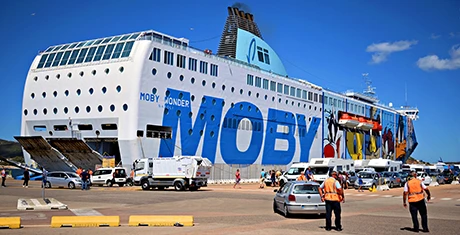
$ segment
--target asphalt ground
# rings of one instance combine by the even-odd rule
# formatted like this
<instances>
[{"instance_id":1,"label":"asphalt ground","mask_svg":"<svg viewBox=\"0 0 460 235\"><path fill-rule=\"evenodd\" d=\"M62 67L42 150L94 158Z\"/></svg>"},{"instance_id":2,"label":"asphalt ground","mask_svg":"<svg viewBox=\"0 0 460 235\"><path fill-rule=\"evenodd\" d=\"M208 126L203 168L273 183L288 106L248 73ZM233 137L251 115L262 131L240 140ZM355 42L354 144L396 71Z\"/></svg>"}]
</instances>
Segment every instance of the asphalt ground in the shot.
<instances>
[{"instance_id":1,"label":"asphalt ground","mask_svg":"<svg viewBox=\"0 0 460 235\"><path fill-rule=\"evenodd\" d=\"M402 188L396 188L388 191L370 192L362 192L352 189L345 192L345 201L342 205L342 218L343 232L333 231L328 232L324 230L325 220L319 216L297 216L293 218L285 218L281 215L273 212L272 205L274 193L272 187L258 188L258 184L243 184L235 189L230 185L212 185L194 192L187 191L177 192L171 189L162 191L156 190L144 191L137 187L92 187L89 191L62 189L45 189L46 198L53 198L69 206L67 210L37 211L17 211L17 202L19 198L41 198L40 182L32 181L29 188L22 188L22 181L7 179L7 188L0 188L0 217L21 216L22 229L0 229L0 234L48 235L59 234L152 234L265 234L356 234L414 234L406 229L413 227L409 211L402 206ZM433 199L428 204L428 214L430 234L460 234L460 185L442 185L438 187L430 187ZM50 228L51 216L72 216L74 215L93 215L120 216L120 227L74 228ZM192 215L194 219L194 227L128 227L129 215Z\"/></svg>"}]
</instances>

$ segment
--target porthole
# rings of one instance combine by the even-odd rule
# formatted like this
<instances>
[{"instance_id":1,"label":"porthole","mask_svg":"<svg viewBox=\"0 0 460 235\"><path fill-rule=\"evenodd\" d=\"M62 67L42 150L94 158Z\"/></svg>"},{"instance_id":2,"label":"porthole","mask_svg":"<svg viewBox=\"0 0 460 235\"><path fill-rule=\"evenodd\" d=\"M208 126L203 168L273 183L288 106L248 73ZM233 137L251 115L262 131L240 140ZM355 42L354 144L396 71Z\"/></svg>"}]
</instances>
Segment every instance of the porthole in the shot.
<instances>
[{"instance_id":1,"label":"porthole","mask_svg":"<svg viewBox=\"0 0 460 235\"><path fill-rule=\"evenodd\" d=\"M233 86L231 89L232 94L234 92L235 88Z\"/></svg>"},{"instance_id":2,"label":"porthole","mask_svg":"<svg viewBox=\"0 0 460 235\"><path fill-rule=\"evenodd\" d=\"M285 102L286 106L288 104L288 100L286 100Z\"/></svg>"},{"instance_id":3,"label":"porthole","mask_svg":"<svg viewBox=\"0 0 460 235\"><path fill-rule=\"evenodd\" d=\"M320 111L321 113L322 109L321 107L319 111Z\"/></svg>"},{"instance_id":4,"label":"porthole","mask_svg":"<svg viewBox=\"0 0 460 235\"><path fill-rule=\"evenodd\" d=\"M191 101L194 101L195 97L193 94L191 97Z\"/></svg>"},{"instance_id":5,"label":"porthole","mask_svg":"<svg viewBox=\"0 0 460 235\"><path fill-rule=\"evenodd\" d=\"M275 100L275 97L273 95L272 97L272 102L276 101Z\"/></svg>"},{"instance_id":6,"label":"porthole","mask_svg":"<svg viewBox=\"0 0 460 235\"><path fill-rule=\"evenodd\" d=\"M152 70L152 75L156 75L157 71L154 67Z\"/></svg>"},{"instance_id":7,"label":"porthole","mask_svg":"<svg viewBox=\"0 0 460 235\"><path fill-rule=\"evenodd\" d=\"M176 114L179 118L181 115L181 111L179 110L177 110Z\"/></svg>"},{"instance_id":8,"label":"porthole","mask_svg":"<svg viewBox=\"0 0 460 235\"><path fill-rule=\"evenodd\" d=\"M298 104L298 107L300 107L300 101Z\"/></svg>"},{"instance_id":9,"label":"porthole","mask_svg":"<svg viewBox=\"0 0 460 235\"><path fill-rule=\"evenodd\" d=\"M281 98L280 99L279 97L278 102L281 103Z\"/></svg>"},{"instance_id":10,"label":"porthole","mask_svg":"<svg viewBox=\"0 0 460 235\"><path fill-rule=\"evenodd\" d=\"M189 118L192 118L193 114L192 112L189 112Z\"/></svg>"},{"instance_id":11,"label":"porthole","mask_svg":"<svg viewBox=\"0 0 460 235\"><path fill-rule=\"evenodd\" d=\"M115 111L115 105L111 104L113 105L110 105L110 109L112 113L113 112Z\"/></svg>"},{"instance_id":12,"label":"porthole","mask_svg":"<svg viewBox=\"0 0 460 235\"><path fill-rule=\"evenodd\" d=\"M226 87L225 85L222 85L222 90L225 91Z\"/></svg>"},{"instance_id":13,"label":"porthole","mask_svg":"<svg viewBox=\"0 0 460 235\"><path fill-rule=\"evenodd\" d=\"M68 112L68 108L66 107L64 107L64 113L67 114Z\"/></svg>"},{"instance_id":14,"label":"porthole","mask_svg":"<svg viewBox=\"0 0 460 235\"><path fill-rule=\"evenodd\" d=\"M248 96L251 96L251 91L248 91Z\"/></svg>"},{"instance_id":15,"label":"porthole","mask_svg":"<svg viewBox=\"0 0 460 235\"><path fill-rule=\"evenodd\" d=\"M304 103L303 108L306 108L306 104L305 105Z\"/></svg>"},{"instance_id":16,"label":"porthole","mask_svg":"<svg viewBox=\"0 0 460 235\"><path fill-rule=\"evenodd\" d=\"M53 111L54 114L57 114L58 110L57 108L54 108Z\"/></svg>"},{"instance_id":17,"label":"porthole","mask_svg":"<svg viewBox=\"0 0 460 235\"><path fill-rule=\"evenodd\" d=\"M183 98L183 93L179 93L178 98L181 99Z\"/></svg>"},{"instance_id":18,"label":"porthole","mask_svg":"<svg viewBox=\"0 0 460 235\"><path fill-rule=\"evenodd\" d=\"M206 81L204 79L202 82L202 86L205 86L206 85Z\"/></svg>"},{"instance_id":19,"label":"porthole","mask_svg":"<svg viewBox=\"0 0 460 235\"><path fill-rule=\"evenodd\" d=\"M153 88L152 90L152 94L156 94L157 92L157 88Z\"/></svg>"},{"instance_id":20,"label":"porthole","mask_svg":"<svg viewBox=\"0 0 460 235\"><path fill-rule=\"evenodd\" d=\"M54 97L57 97L57 93L58 95L57 91L54 91L53 94Z\"/></svg>"},{"instance_id":21,"label":"porthole","mask_svg":"<svg viewBox=\"0 0 460 235\"><path fill-rule=\"evenodd\" d=\"M76 112L74 113L79 113L79 107L77 105L74 110Z\"/></svg>"},{"instance_id":22,"label":"porthole","mask_svg":"<svg viewBox=\"0 0 460 235\"><path fill-rule=\"evenodd\" d=\"M317 109L316 105L314 108L315 112Z\"/></svg>"},{"instance_id":23,"label":"porthole","mask_svg":"<svg viewBox=\"0 0 460 235\"><path fill-rule=\"evenodd\" d=\"M53 136L53 132L51 131L49 131L49 135L52 136Z\"/></svg>"},{"instance_id":24,"label":"porthole","mask_svg":"<svg viewBox=\"0 0 460 235\"><path fill-rule=\"evenodd\" d=\"M191 135L193 134L193 130L191 129L189 129L188 134Z\"/></svg>"},{"instance_id":25,"label":"porthole","mask_svg":"<svg viewBox=\"0 0 460 235\"><path fill-rule=\"evenodd\" d=\"M212 84L212 88L215 88L216 84L214 81Z\"/></svg>"},{"instance_id":26,"label":"porthole","mask_svg":"<svg viewBox=\"0 0 460 235\"><path fill-rule=\"evenodd\" d=\"M267 100L268 96L266 95L265 94L264 99Z\"/></svg>"},{"instance_id":27,"label":"porthole","mask_svg":"<svg viewBox=\"0 0 460 235\"><path fill-rule=\"evenodd\" d=\"M170 72L169 73L168 71L167 76L169 80L172 76L172 73Z\"/></svg>"},{"instance_id":28,"label":"porthole","mask_svg":"<svg viewBox=\"0 0 460 235\"><path fill-rule=\"evenodd\" d=\"M214 131L211 131L210 134L211 137L214 137L215 134Z\"/></svg>"},{"instance_id":29,"label":"porthole","mask_svg":"<svg viewBox=\"0 0 460 235\"><path fill-rule=\"evenodd\" d=\"M98 130L96 130L95 133L98 137L100 135L100 131Z\"/></svg>"},{"instance_id":30,"label":"porthole","mask_svg":"<svg viewBox=\"0 0 460 235\"><path fill-rule=\"evenodd\" d=\"M309 109L311 110L311 105L309 105Z\"/></svg>"},{"instance_id":31,"label":"porthole","mask_svg":"<svg viewBox=\"0 0 460 235\"><path fill-rule=\"evenodd\" d=\"M67 75L70 79L72 77L72 73L68 73Z\"/></svg>"},{"instance_id":32,"label":"porthole","mask_svg":"<svg viewBox=\"0 0 460 235\"><path fill-rule=\"evenodd\" d=\"M104 95L107 91L107 88L105 87L102 88L102 92Z\"/></svg>"},{"instance_id":33,"label":"porthole","mask_svg":"<svg viewBox=\"0 0 460 235\"><path fill-rule=\"evenodd\" d=\"M288 114L286 112L285 114L285 118L288 118Z\"/></svg>"},{"instance_id":34,"label":"porthole","mask_svg":"<svg viewBox=\"0 0 460 235\"><path fill-rule=\"evenodd\" d=\"M248 111L251 111L252 107L250 106L248 106Z\"/></svg>"},{"instance_id":35,"label":"porthole","mask_svg":"<svg viewBox=\"0 0 460 235\"><path fill-rule=\"evenodd\" d=\"M43 92L42 95L43 98L46 98L46 92Z\"/></svg>"},{"instance_id":36,"label":"porthole","mask_svg":"<svg viewBox=\"0 0 460 235\"><path fill-rule=\"evenodd\" d=\"M33 93L31 93L31 98L34 99L35 98L35 94Z\"/></svg>"},{"instance_id":37,"label":"porthole","mask_svg":"<svg viewBox=\"0 0 460 235\"><path fill-rule=\"evenodd\" d=\"M295 102L293 101L292 101L291 104L293 107Z\"/></svg>"},{"instance_id":38,"label":"porthole","mask_svg":"<svg viewBox=\"0 0 460 235\"><path fill-rule=\"evenodd\" d=\"M49 75L46 75L45 78L47 80L49 80Z\"/></svg>"},{"instance_id":39,"label":"porthole","mask_svg":"<svg viewBox=\"0 0 460 235\"><path fill-rule=\"evenodd\" d=\"M169 114L169 110L170 109L166 108L164 110L164 115L165 115Z\"/></svg>"},{"instance_id":40,"label":"porthole","mask_svg":"<svg viewBox=\"0 0 460 235\"><path fill-rule=\"evenodd\" d=\"M214 121L215 120L215 116L213 115L211 115L211 121Z\"/></svg>"},{"instance_id":41,"label":"porthole","mask_svg":"<svg viewBox=\"0 0 460 235\"><path fill-rule=\"evenodd\" d=\"M117 92L121 92L121 86L119 84L116 88Z\"/></svg>"},{"instance_id":42,"label":"porthole","mask_svg":"<svg viewBox=\"0 0 460 235\"><path fill-rule=\"evenodd\" d=\"M243 94L243 89L240 89L240 94Z\"/></svg>"},{"instance_id":43,"label":"porthole","mask_svg":"<svg viewBox=\"0 0 460 235\"><path fill-rule=\"evenodd\" d=\"M192 77L191 79L191 83L194 84L195 80L196 79Z\"/></svg>"},{"instance_id":44,"label":"porthole","mask_svg":"<svg viewBox=\"0 0 460 235\"><path fill-rule=\"evenodd\" d=\"M225 105L225 101L222 101L222 107L226 106Z\"/></svg>"},{"instance_id":45,"label":"porthole","mask_svg":"<svg viewBox=\"0 0 460 235\"><path fill-rule=\"evenodd\" d=\"M200 130L200 136L203 136L203 130Z\"/></svg>"},{"instance_id":46,"label":"porthole","mask_svg":"<svg viewBox=\"0 0 460 235\"><path fill-rule=\"evenodd\" d=\"M67 97L69 95L69 91L67 90L64 92Z\"/></svg>"},{"instance_id":47,"label":"porthole","mask_svg":"<svg viewBox=\"0 0 460 235\"><path fill-rule=\"evenodd\" d=\"M60 74L57 74L56 77L58 79L60 79Z\"/></svg>"},{"instance_id":48,"label":"porthole","mask_svg":"<svg viewBox=\"0 0 460 235\"><path fill-rule=\"evenodd\" d=\"M256 93L256 98L259 98L259 93Z\"/></svg>"},{"instance_id":49,"label":"porthole","mask_svg":"<svg viewBox=\"0 0 460 235\"><path fill-rule=\"evenodd\" d=\"M243 104L240 104L240 110L243 110Z\"/></svg>"},{"instance_id":50,"label":"porthole","mask_svg":"<svg viewBox=\"0 0 460 235\"><path fill-rule=\"evenodd\" d=\"M231 108L234 108L234 103L231 103Z\"/></svg>"},{"instance_id":51,"label":"porthole","mask_svg":"<svg viewBox=\"0 0 460 235\"><path fill-rule=\"evenodd\" d=\"M123 110L126 111L128 110L128 105L126 104L123 105Z\"/></svg>"},{"instance_id":52,"label":"porthole","mask_svg":"<svg viewBox=\"0 0 460 235\"><path fill-rule=\"evenodd\" d=\"M311 122L311 117L309 117L309 122Z\"/></svg>"},{"instance_id":53,"label":"porthole","mask_svg":"<svg viewBox=\"0 0 460 235\"><path fill-rule=\"evenodd\" d=\"M33 113L35 114L33 115L37 115L38 112L37 109L34 109Z\"/></svg>"},{"instance_id":54,"label":"porthole","mask_svg":"<svg viewBox=\"0 0 460 235\"><path fill-rule=\"evenodd\" d=\"M104 70L107 75L110 71L109 68L107 68Z\"/></svg>"},{"instance_id":55,"label":"porthole","mask_svg":"<svg viewBox=\"0 0 460 235\"><path fill-rule=\"evenodd\" d=\"M38 77L36 75L34 78L34 81L38 81Z\"/></svg>"},{"instance_id":56,"label":"porthole","mask_svg":"<svg viewBox=\"0 0 460 235\"><path fill-rule=\"evenodd\" d=\"M92 88L89 89L89 93L91 96L94 92L94 89Z\"/></svg>"},{"instance_id":57,"label":"porthole","mask_svg":"<svg viewBox=\"0 0 460 235\"><path fill-rule=\"evenodd\" d=\"M206 103L206 99L207 98L203 97L201 103L204 104Z\"/></svg>"},{"instance_id":58,"label":"porthole","mask_svg":"<svg viewBox=\"0 0 460 235\"><path fill-rule=\"evenodd\" d=\"M92 70L92 75L96 75L96 70Z\"/></svg>"},{"instance_id":59,"label":"porthole","mask_svg":"<svg viewBox=\"0 0 460 235\"><path fill-rule=\"evenodd\" d=\"M170 91L168 89L165 93L166 97L169 97L170 95Z\"/></svg>"},{"instance_id":60,"label":"porthole","mask_svg":"<svg viewBox=\"0 0 460 235\"><path fill-rule=\"evenodd\" d=\"M183 75L180 75L179 78L180 81L183 81L184 77Z\"/></svg>"},{"instance_id":61,"label":"porthole","mask_svg":"<svg viewBox=\"0 0 460 235\"><path fill-rule=\"evenodd\" d=\"M89 106L86 107L86 111L88 114L91 110L91 107Z\"/></svg>"},{"instance_id":62,"label":"porthole","mask_svg":"<svg viewBox=\"0 0 460 235\"><path fill-rule=\"evenodd\" d=\"M200 114L200 119L203 120L204 120L204 116L205 117L203 113Z\"/></svg>"},{"instance_id":63,"label":"porthole","mask_svg":"<svg viewBox=\"0 0 460 235\"><path fill-rule=\"evenodd\" d=\"M81 90L79 89L78 88L76 92L79 97L81 94Z\"/></svg>"},{"instance_id":64,"label":"porthole","mask_svg":"<svg viewBox=\"0 0 460 235\"><path fill-rule=\"evenodd\" d=\"M101 105L98 106L98 111L101 112L103 111L103 106Z\"/></svg>"},{"instance_id":65,"label":"porthole","mask_svg":"<svg viewBox=\"0 0 460 235\"><path fill-rule=\"evenodd\" d=\"M216 100L214 98L212 101L213 106L214 105L216 104Z\"/></svg>"},{"instance_id":66,"label":"porthole","mask_svg":"<svg viewBox=\"0 0 460 235\"><path fill-rule=\"evenodd\" d=\"M84 72L82 71L78 74L82 77L84 76Z\"/></svg>"},{"instance_id":67,"label":"porthole","mask_svg":"<svg viewBox=\"0 0 460 235\"><path fill-rule=\"evenodd\" d=\"M123 73L124 71L124 67L120 67L119 69L120 73Z\"/></svg>"},{"instance_id":68,"label":"porthole","mask_svg":"<svg viewBox=\"0 0 460 235\"><path fill-rule=\"evenodd\" d=\"M26 108L24 111L24 115L27 116L28 114L28 110Z\"/></svg>"}]
</instances>

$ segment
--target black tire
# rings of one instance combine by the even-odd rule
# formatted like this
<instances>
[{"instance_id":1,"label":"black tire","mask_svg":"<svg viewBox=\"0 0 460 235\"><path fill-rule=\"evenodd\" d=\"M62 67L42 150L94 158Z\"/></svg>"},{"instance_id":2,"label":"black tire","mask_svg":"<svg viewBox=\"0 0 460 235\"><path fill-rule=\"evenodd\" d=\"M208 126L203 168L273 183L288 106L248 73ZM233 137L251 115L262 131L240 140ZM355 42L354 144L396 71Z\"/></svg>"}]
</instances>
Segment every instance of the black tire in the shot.
<instances>
[{"instance_id":1,"label":"black tire","mask_svg":"<svg viewBox=\"0 0 460 235\"><path fill-rule=\"evenodd\" d=\"M124 183L118 183L119 188L120 187L123 187L124 185Z\"/></svg>"},{"instance_id":2,"label":"black tire","mask_svg":"<svg viewBox=\"0 0 460 235\"><path fill-rule=\"evenodd\" d=\"M284 216L287 218L289 218L291 215L288 210L286 203L284 206Z\"/></svg>"},{"instance_id":3,"label":"black tire","mask_svg":"<svg viewBox=\"0 0 460 235\"><path fill-rule=\"evenodd\" d=\"M69 182L68 187L70 189L75 189L75 183L71 182Z\"/></svg>"},{"instance_id":4,"label":"black tire","mask_svg":"<svg viewBox=\"0 0 460 235\"><path fill-rule=\"evenodd\" d=\"M174 187L176 191L180 191L184 190L184 186L183 185L180 181L176 181L174 184Z\"/></svg>"},{"instance_id":5,"label":"black tire","mask_svg":"<svg viewBox=\"0 0 460 235\"><path fill-rule=\"evenodd\" d=\"M143 190L149 190L151 188L148 181L147 180L143 180L141 183L141 186Z\"/></svg>"},{"instance_id":6,"label":"black tire","mask_svg":"<svg viewBox=\"0 0 460 235\"><path fill-rule=\"evenodd\" d=\"M389 188L393 188L394 186L393 182L390 182Z\"/></svg>"},{"instance_id":7,"label":"black tire","mask_svg":"<svg viewBox=\"0 0 460 235\"><path fill-rule=\"evenodd\" d=\"M48 181L46 181L45 184L45 188L51 188L52 186L50 182Z\"/></svg>"},{"instance_id":8,"label":"black tire","mask_svg":"<svg viewBox=\"0 0 460 235\"><path fill-rule=\"evenodd\" d=\"M276 206L276 202L274 199L273 204L273 212L276 213L278 212L277 205Z\"/></svg>"},{"instance_id":9,"label":"black tire","mask_svg":"<svg viewBox=\"0 0 460 235\"><path fill-rule=\"evenodd\" d=\"M107 182L106 183L108 187L112 187L113 185L113 181L111 180L107 180Z\"/></svg>"}]
</instances>

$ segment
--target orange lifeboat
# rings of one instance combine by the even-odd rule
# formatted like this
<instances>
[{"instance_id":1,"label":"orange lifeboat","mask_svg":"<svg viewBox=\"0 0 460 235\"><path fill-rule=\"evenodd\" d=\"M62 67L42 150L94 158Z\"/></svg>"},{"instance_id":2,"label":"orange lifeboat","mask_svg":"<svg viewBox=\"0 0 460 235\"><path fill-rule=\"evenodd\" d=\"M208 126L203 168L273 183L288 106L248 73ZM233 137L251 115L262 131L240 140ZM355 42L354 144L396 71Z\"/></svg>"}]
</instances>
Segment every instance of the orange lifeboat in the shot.
<instances>
[{"instance_id":1,"label":"orange lifeboat","mask_svg":"<svg viewBox=\"0 0 460 235\"><path fill-rule=\"evenodd\" d=\"M350 114L344 113L343 113L339 119L339 124L344 126L354 128L352 127L357 127L359 125L359 121L357 117L353 116L348 115Z\"/></svg>"},{"instance_id":2,"label":"orange lifeboat","mask_svg":"<svg viewBox=\"0 0 460 235\"><path fill-rule=\"evenodd\" d=\"M359 123L357 127L360 129L368 131L369 130L373 129L374 125L372 121L370 120L368 120L362 117L359 117L358 119Z\"/></svg>"},{"instance_id":3,"label":"orange lifeboat","mask_svg":"<svg viewBox=\"0 0 460 235\"><path fill-rule=\"evenodd\" d=\"M376 121L373 121L373 126L372 130L375 131L382 131L382 125L378 124L380 123Z\"/></svg>"}]
</instances>

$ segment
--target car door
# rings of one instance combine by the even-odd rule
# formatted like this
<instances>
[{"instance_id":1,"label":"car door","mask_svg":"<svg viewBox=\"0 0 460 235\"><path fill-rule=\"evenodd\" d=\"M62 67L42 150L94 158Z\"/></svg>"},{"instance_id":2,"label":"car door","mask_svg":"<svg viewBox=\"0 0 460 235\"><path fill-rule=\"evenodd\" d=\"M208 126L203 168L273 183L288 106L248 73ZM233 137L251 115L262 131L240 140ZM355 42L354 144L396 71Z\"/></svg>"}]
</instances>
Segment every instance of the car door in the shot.
<instances>
[{"instance_id":1,"label":"car door","mask_svg":"<svg viewBox=\"0 0 460 235\"><path fill-rule=\"evenodd\" d=\"M95 170L97 171L93 172L92 179L93 180L91 180L93 184L102 184L104 183L102 179L101 180L101 176L102 170Z\"/></svg>"},{"instance_id":2,"label":"car door","mask_svg":"<svg viewBox=\"0 0 460 235\"><path fill-rule=\"evenodd\" d=\"M51 186L54 187L59 187L60 183L59 185L59 173L57 172L51 172L53 173L49 173L47 177L47 181L50 182Z\"/></svg>"},{"instance_id":3,"label":"car door","mask_svg":"<svg viewBox=\"0 0 460 235\"><path fill-rule=\"evenodd\" d=\"M290 185L291 185L290 183L286 183L278 190L275 196L275 200L277 205L277 208L283 208L286 197L288 197L287 193L288 193Z\"/></svg>"}]
</instances>

